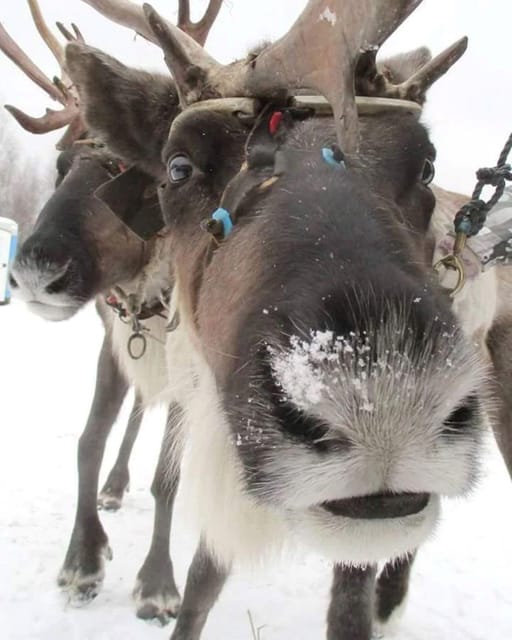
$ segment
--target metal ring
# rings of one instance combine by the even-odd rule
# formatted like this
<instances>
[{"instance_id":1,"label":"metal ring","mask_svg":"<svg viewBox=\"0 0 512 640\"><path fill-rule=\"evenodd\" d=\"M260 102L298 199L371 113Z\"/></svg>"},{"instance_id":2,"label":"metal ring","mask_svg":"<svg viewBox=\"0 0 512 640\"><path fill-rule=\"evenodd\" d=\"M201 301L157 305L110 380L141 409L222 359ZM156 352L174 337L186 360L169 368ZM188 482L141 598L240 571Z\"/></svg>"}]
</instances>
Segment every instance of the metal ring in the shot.
<instances>
[{"instance_id":1,"label":"metal ring","mask_svg":"<svg viewBox=\"0 0 512 640\"><path fill-rule=\"evenodd\" d=\"M466 280L464 266L462 262L458 256L454 254L450 254L440 259L433 267L434 271L439 274L442 266L443 267L448 270L453 270L457 272L458 278L455 286L450 291L450 296L453 297L463 289Z\"/></svg>"},{"instance_id":2,"label":"metal ring","mask_svg":"<svg viewBox=\"0 0 512 640\"><path fill-rule=\"evenodd\" d=\"M147 342L146 338L143 334L138 332L139 333L133 333L130 337L128 341L127 348L129 354L132 359L137 360L142 358L145 354L147 347ZM134 353L133 347L136 340L140 340L142 344L141 343L141 348L140 353Z\"/></svg>"}]
</instances>

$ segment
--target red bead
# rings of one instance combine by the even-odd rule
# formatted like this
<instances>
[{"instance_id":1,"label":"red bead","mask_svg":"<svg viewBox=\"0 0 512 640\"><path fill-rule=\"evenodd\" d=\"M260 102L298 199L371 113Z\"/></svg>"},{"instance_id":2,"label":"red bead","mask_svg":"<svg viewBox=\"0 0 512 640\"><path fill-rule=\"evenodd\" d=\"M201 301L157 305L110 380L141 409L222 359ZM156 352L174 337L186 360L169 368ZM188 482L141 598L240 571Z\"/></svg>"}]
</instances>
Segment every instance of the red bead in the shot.
<instances>
[{"instance_id":1,"label":"red bead","mask_svg":"<svg viewBox=\"0 0 512 640\"><path fill-rule=\"evenodd\" d=\"M271 135L275 135L277 131L283 116L283 113L279 111L275 111L270 118L269 123L269 131Z\"/></svg>"}]
</instances>

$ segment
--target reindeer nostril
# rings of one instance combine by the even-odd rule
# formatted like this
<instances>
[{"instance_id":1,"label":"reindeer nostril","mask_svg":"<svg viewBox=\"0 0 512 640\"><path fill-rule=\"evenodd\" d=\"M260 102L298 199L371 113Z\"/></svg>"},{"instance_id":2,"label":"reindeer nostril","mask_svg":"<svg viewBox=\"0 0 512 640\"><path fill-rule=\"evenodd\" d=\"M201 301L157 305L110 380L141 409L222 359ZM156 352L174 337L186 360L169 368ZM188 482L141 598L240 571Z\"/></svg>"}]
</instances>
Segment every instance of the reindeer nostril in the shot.
<instances>
[{"instance_id":1,"label":"reindeer nostril","mask_svg":"<svg viewBox=\"0 0 512 640\"><path fill-rule=\"evenodd\" d=\"M10 274L9 277L9 285L11 289L15 289L19 287L19 286L17 282L12 274Z\"/></svg>"},{"instance_id":2,"label":"reindeer nostril","mask_svg":"<svg viewBox=\"0 0 512 640\"><path fill-rule=\"evenodd\" d=\"M48 285L47 285L45 289L46 293L53 294L57 294L63 292L66 288L69 282L69 279L66 273L58 278Z\"/></svg>"}]
</instances>

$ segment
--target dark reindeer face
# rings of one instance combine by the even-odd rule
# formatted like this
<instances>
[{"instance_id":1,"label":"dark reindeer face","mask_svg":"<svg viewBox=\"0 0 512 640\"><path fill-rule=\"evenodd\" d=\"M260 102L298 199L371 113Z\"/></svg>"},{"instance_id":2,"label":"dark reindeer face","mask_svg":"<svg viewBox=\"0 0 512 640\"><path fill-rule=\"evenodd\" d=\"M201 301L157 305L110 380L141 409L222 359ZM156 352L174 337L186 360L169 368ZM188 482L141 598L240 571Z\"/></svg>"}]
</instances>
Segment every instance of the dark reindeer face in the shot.
<instances>
[{"instance_id":1,"label":"dark reindeer face","mask_svg":"<svg viewBox=\"0 0 512 640\"><path fill-rule=\"evenodd\" d=\"M143 265L144 249L142 241L126 229L98 199L93 197L97 188L109 181L120 171L118 161L114 156L101 152L92 152L83 149L75 151L64 151L58 156L56 190L39 214L33 231L19 250L12 272L11 285L15 295L26 302L31 311L48 320L64 320L70 317L86 303L101 291L105 291L114 284L128 280L136 274Z\"/></svg>"},{"instance_id":2,"label":"dark reindeer face","mask_svg":"<svg viewBox=\"0 0 512 640\"><path fill-rule=\"evenodd\" d=\"M401 554L418 546L432 532L438 520L440 495L456 496L467 492L474 481L483 421L477 399L485 372L472 347L464 340L448 305L432 284L423 255L426 233L435 201L427 184L435 152L424 128L414 117L387 113L360 120L361 143L358 155L347 157L345 170L336 169L324 162L320 150L335 141L334 129L318 118L294 125L281 148L284 171L276 182L238 207L235 228L206 261L199 255L202 277L192 282L194 323L204 349L204 375L197 401L209 408L203 413L193 407L194 421L206 420L212 406L221 406L215 428L231 445L221 464L233 456L244 473L243 489L266 514L280 512L292 531L336 561L367 562ZM168 182L160 197L165 216L183 249L177 265L179 282L198 267L190 253L201 238L198 224L215 210L230 179L238 170L231 158L240 160L244 127L236 116L211 114L190 109L175 120L163 157L168 169ZM221 443L205 447L205 456L197 463L207 477L212 464L207 454ZM221 397L209 397L211 371ZM236 492L222 498L237 504Z\"/></svg>"},{"instance_id":3,"label":"dark reindeer face","mask_svg":"<svg viewBox=\"0 0 512 640\"><path fill-rule=\"evenodd\" d=\"M27 302L32 310L47 319L62 320L70 317L93 297L117 284L122 285L137 275L150 258L151 242L144 243L112 214L109 207L125 217L133 215L133 203L146 201L147 183L143 180L119 189L113 177L120 173L119 158L128 166L135 165L154 182L163 176L160 152L169 125L177 110L175 89L170 79L127 68L119 62L92 48L76 43L67 48L67 65L81 96L81 107L84 117L108 147L109 151L90 151L81 146L61 153L57 161L56 190L39 215L34 231L21 248L14 266L12 286L14 294ZM108 206L93 194L101 185L114 192L107 198Z\"/></svg>"}]
</instances>

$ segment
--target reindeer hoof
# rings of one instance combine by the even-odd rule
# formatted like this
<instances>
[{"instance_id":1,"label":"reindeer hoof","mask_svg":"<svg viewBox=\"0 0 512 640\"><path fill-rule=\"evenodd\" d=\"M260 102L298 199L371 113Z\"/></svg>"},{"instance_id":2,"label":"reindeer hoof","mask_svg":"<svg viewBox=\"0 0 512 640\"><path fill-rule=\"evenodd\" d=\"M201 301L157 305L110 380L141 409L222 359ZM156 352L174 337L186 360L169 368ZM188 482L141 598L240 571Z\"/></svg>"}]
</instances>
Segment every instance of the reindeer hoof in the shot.
<instances>
[{"instance_id":1,"label":"reindeer hoof","mask_svg":"<svg viewBox=\"0 0 512 640\"><path fill-rule=\"evenodd\" d=\"M65 591L70 605L77 606L82 606L93 600L98 594L101 589L103 583L105 572L105 560L112 560L113 556L112 550L108 544L105 544L101 550L96 562L95 563L99 567L95 572L87 571L79 564L79 560L72 562L74 566L70 567L65 565L58 575L57 582L58 586Z\"/></svg>"},{"instance_id":2,"label":"reindeer hoof","mask_svg":"<svg viewBox=\"0 0 512 640\"><path fill-rule=\"evenodd\" d=\"M170 619L177 617L177 612L163 609L155 603L146 602L137 609L136 614L138 618L150 622L155 623L163 627L170 623Z\"/></svg>"},{"instance_id":3,"label":"reindeer hoof","mask_svg":"<svg viewBox=\"0 0 512 640\"><path fill-rule=\"evenodd\" d=\"M176 618L182 601L173 581L171 585L162 586L158 591L149 589L150 585L147 585L138 580L134 590L133 595L136 605L136 614L138 618L148 621L154 622L162 626L167 625L171 619ZM153 592L149 596L149 591Z\"/></svg>"},{"instance_id":4,"label":"reindeer hoof","mask_svg":"<svg viewBox=\"0 0 512 640\"><path fill-rule=\"evenodd\" d=\"M74 606L81 606L93 600L98 594L101 588L104 577L103 571L95 575L80 576L68 571L62 570L58 577L58 586L62 588L65 592L67 597L68 603Z\"/></svg>"},{"instance_id":5,"label":"reindeer hoof","mask_svg":"<svg viewBox=\"0 0 512 640\"><path fill-rule=\"evenodd\" d=\"M107 489L107 492L103 491L99 494L97 502L98 508L101 510L111 511L114 512L119 510L122 506L123 492L119 495L115 495L114 493L110 493Z\"/></svg>"},{"instance_id":6,"label":"reindeer hoof","mask_svg":"<svg viewBox=\"0 0 512 640\"><path fill-rule=\"evenodd\" d=\"M98 508L112 511L116 511L121 508L124 494L129 491L129 471L125 468L120 469L115 466L110 473L102 489L99 494L97 501Z\"/></svg>"}]
</instances>

